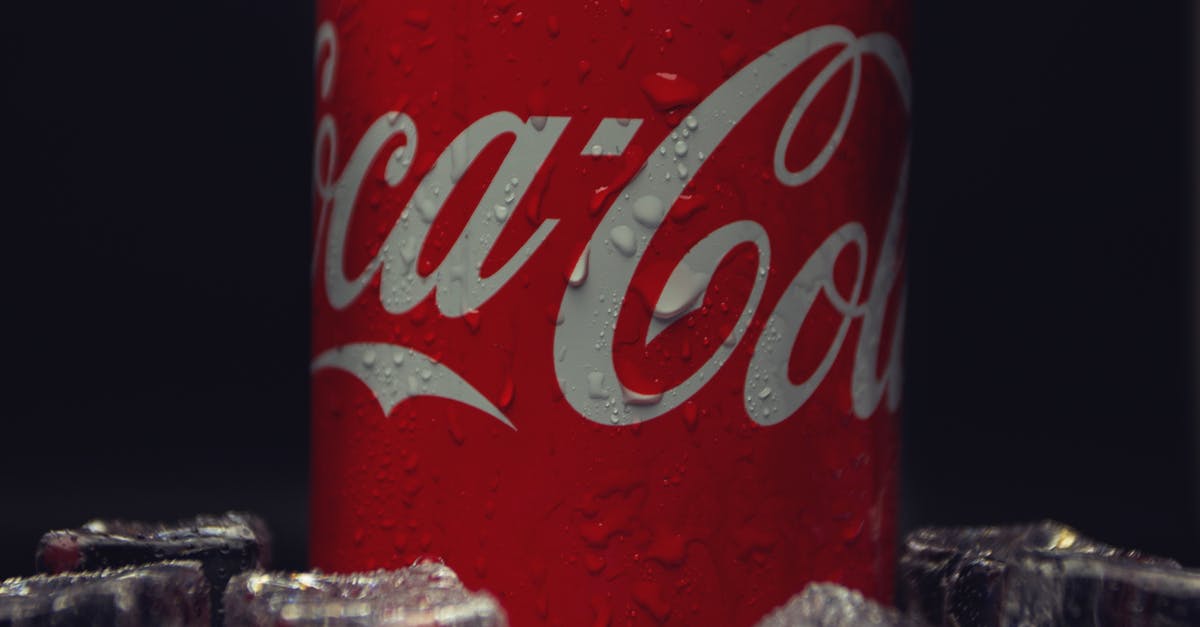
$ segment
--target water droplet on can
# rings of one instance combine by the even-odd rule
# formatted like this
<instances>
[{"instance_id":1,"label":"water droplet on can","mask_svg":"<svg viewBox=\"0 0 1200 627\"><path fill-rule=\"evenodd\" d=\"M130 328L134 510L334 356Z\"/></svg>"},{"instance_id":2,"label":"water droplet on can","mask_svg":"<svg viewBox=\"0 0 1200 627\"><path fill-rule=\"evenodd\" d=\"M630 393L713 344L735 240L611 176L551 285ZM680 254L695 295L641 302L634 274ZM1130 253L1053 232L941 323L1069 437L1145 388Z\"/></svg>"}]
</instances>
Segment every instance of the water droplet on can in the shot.
<instances>
[{"instance_id":1,"label":"water droplet on can","mask_svg":"<svg viewBox=\"0 0 1200 627\"><path fill-rule=\"evenodd\" d=\"M644 93L657 110L667 110L694 104L700 100L701 93L697 85L673 73L659 72L643 76L640 85Z\"/></svg>"},{"instance_id":2,"label":"water droplet on can","mask_svg":"<svg viewBox=\"0 0 1200 627\"><path fill-rule=\"evenodd\" d=\"M604 388L604 373L596 371L592 371L587 375L588 383L588 394L590 398L597 399L605 399L609 398L609 394Z\"/></svg>"},{"instance_id":3,"label":"water droplet on can","mask_svg":"<svg viewBox=\"0 0 1200 627\"><path fill-rule=\"evenodd\" d=\"M511 377L506 379L499 398L498 400L500 409L507 410L514 400L515 394L515 390L513 381Z\"/></svg>"},{"instance_id":4,"label":"water droplet on can","mask_svg":"<svg viewBox=\"0 0 1200 627\"><path fill-rule=\"evenodd\" d=\"M610 230L610 238L615 248L622 254L627 257L631 257L637 252L637 240L631 228L625 225L619 225Z\"/></svg>"},{"instance_id":5,"label":"water droplet on can","mask_svg":"<svg viewBox=\"0 0 1200 627\"><path fill-rule=\"evenodd\" d=\"M568 283L573 287L577 287L583 284L586 280L588 272L590 249L590 243L584 249L574 266L568 277Z\"/></svg>"},{"instance_id":6,"label":"water droplet on can","mask_svg":"<svg viewBox=\"0 0 1200 627\"><path fill-rule=\"evenodd\" d=\"M663 397L662 393L657 393L645 394L631 390L622 386L622 397L624 402L628 405L647 406L659 403Z\"/></svg>"},{"instance_id":7,"label":"water droplet on can","mask_svg":"<svg viewBox=\"0 0 1200 627\"><path fill-rule=\"evenodd\" d=\"M704 291L708 278L708 274L695 272L685 263L681 262L673 271L668 279L654 308L654 317L666 320L674 318L691 309Z\"/></svg>"},{"instance_id":8,"label":"water droplet on can","mask_svg":"<svg viewBox=\"0 0 1200 627\"><path fill-rule=\"evenodd\" d=\"M407 11L404 17L404 21L408 24L423 30L429 27L431 23L431 15L429 9L418 9L414 8Z\"/></svg>"},{"instance_id":9,"label":"water droplet on can","mask_svg":"<svg viewBox=\"0 0 1200 627\"><path fill-rule=\"evenodd\" d=\"M665 214L662 201L658 197L651 195L639 197L633 204L633 215L636 221L647 228L655 228L661 223Z\"/></svg>"}]
</instances>

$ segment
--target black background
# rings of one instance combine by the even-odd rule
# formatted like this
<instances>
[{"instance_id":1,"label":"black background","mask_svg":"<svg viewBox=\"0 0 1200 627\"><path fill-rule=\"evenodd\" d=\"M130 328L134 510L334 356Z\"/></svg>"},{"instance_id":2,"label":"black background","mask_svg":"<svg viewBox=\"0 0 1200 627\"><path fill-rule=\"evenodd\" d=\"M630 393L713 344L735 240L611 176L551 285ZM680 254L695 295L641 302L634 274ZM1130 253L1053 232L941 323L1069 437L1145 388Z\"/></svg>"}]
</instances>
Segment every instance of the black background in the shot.
<instances>
[{"instance_id":1,"label":"black background","mask_svg":"<svg viewBox=\"0 0 1200 627\"><path fill-rule=\"evenodd\" d=\"M277 535L279 567L300 568L306 559L308 273L310 197L312 10L299 0L209 0L195 3L10 2L0 23L2 303L4 380L0 402L0 575L28 574L39 533L102 515L160 519L240 507L264 513ZM1055 517L1102 539L1200 563L1194 404L1191 17L1188 2L1121 3L1115 8L1067 0L1055 2L926 2L917 7L913 62L916 87L910 229L903 524L1003 522Z\"/></svg>"}]
</instances>

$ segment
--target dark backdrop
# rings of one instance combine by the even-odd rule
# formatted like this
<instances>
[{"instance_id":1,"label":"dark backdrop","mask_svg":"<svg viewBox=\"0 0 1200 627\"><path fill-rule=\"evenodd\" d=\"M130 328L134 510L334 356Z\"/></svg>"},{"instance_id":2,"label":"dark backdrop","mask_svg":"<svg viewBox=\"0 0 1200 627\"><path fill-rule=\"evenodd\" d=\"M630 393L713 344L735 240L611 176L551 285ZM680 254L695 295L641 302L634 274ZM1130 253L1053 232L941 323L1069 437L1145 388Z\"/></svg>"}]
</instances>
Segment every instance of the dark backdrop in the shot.
<instances>
[{"instance_id":1,"label":"dark backdrop","mask_svg":"<svg viewBox=\"0 0 1200 627\"><path fill-rule=\"evenodd\" d=\"M305 564L307 446L307 320L312 14L299 0L209 0L192 3L19 2L6 7L0 25L2 294L5 374L0 429L0 575L28 573L35 540L44 529L77 525L92 515L164 519L237 507L263 512L277 533L280 567ZM1060 518L1097 537L1200 563L1192 365L1191 40L1188 2L1124 3L1114 10L1083 1L922 3L917 12L905 434L905 526Z\"/></svg>"}]
</instances>

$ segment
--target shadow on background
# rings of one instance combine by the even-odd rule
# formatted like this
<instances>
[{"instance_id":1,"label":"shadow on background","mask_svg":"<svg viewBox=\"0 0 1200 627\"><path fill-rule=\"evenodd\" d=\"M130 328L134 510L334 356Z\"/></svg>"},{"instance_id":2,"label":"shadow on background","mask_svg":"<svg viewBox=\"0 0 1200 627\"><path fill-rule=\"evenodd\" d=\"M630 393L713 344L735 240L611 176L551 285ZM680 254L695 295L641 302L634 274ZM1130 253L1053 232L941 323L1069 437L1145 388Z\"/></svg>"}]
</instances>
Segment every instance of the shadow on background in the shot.
<instances>
[{"instance_id":1,"label":"shadow on background","mask_svg":"<svg viewBox=\"0 0 1200 627\"><path fill-rule=\"evenodd\" d=\"M280 566L303 567L305 557L308 420L308 276L311 149L311 7L302 1L244 2L227 1L186 3L12 3L0 25L4 85L5 305L9 371L4 422L0 430L0 471L5 478L0 519L0 575L30 572L33 546L43 529L78 525L92 516L168 518L238 507L265 514L277 537Z\"/></svg>"},{"instance_id":2,"label":"shadow on background","mask_svg":"<svg viewBox=\"0 0 1200 627\"><path fill-rule=\"evenodd\" d=\"M0 431L0 472L5 479L0 517L0 576L31 572L33 546L43 529L77 525L93 515L162 519L239 507L264 513L277 535L279 567L304 566L308 429L307 398L312 12L304 1L229 1L118 7L88 3L15 3L0 26L3 77L6 352L5 416ZM1192 415L1190 133L1190 19L1186 2L1106 9L1076 2L1030 3L920 3L917 19L905 430L905 525L1015 521L1055 517L1101 539L1200 562Z\"/></svg>"},{"instance_id":3,"label":"shadow on background","mask_svg":"<svg viewBox=\"0 0 1200 627\"><path fill-rule=\"evenodd\" d=\"M1054 517L1098 538L1176 557L1195 565L1200 559L1196 515L1196 444L1193 411L1193 210L1191 202L1192 26L1189 2L1168 2L1119 8L1081 2L1027 3L920 3L916 16L914 146L911 192L910 285L905 426L906 524L1002 522Z\"/></svg>"}]
</instances>

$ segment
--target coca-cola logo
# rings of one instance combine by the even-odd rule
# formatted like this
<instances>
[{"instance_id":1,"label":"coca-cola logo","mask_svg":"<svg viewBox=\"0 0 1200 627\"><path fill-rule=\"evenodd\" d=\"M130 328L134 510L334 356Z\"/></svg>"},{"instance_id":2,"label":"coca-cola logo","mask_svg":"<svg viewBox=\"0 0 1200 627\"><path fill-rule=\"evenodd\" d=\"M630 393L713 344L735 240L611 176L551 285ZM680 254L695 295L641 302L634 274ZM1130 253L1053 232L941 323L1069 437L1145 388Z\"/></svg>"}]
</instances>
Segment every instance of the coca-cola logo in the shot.
<instances>
[{"instance_id":1,"label":"coca-cola logo","mask_svg":"<svg viewBox=\"0 0 1200 627\"><path fill-rule=\"evenodd\" d=\"M554 331L554 370L563 398L584 418L603 425L626 425L656 418L686 402L722 369L743 343L760 307L772 307L753 346L742 393L746 413L759 425L773 425L793 415L819 387L845 346L852 321L862 321L853 351L852 412L860 418L870 417L883 402L892 411L898 408L903 298L890 298L899 280L900 235L908 159L904 156L877 259L869 260L864 226L851 220L832 231L802 265L776 303L761 302L772 253L768 232L756 221L741 218L714 229L686 252L656 294L638 294L653 311L643 341L650 341L701 305L720 261L737 247L753 246L760 266L739 315L691 374L665 389L645 390L623 379L613 353L615 320L596 311L619 311L632 292L659 227L668 216L689 210L685 184L705 176L706 158L720 151L723 141L761 99L800 65L814 58L829 59L802 92L777 134L772 173L778 184L799 188L819 176L837 151L855 111L864 57L874 57L885 67L906 110L910 104L910 79L902 49L892 36L881 33L858 36L839 26L823 26L795 35L741 68L700 102L616 185L596 190L593 210L606 210L579 257L569 263ZM518 275L559 224L546 218L499 269L483 277L480 268L514 210L532 190L529 184L561 141L570 118L499 111L473 121L455 137L427 171L419 173L414 165L422 132L413 118L399 110L385 112L371 123L337 173L339 132L332 114L319 119L314 172L318 212L314 265L328 303L336 312L375 292L367 287L377 281L380 304L387 315L404 316L431 297L442 316L470 318ZM314 371L332 367L351 373L370 388L385 414L409 397L432 395L471 405L513 428L502 409L505 398L489 398L459 372L417 347L384 341L346 343L320 352L310 364ZM347 237L366 175L384 150L390 150L383 175L388 186L396 188L411 177L422 177L374 257L353 276L346 271ZM418 255L456 186L481 153L502 136L513 141L470 217L443 260L433 269L418 269ZM814 157L800 167L789 166L785 155L790 138L806 123L806 111L836 75L848 69L851 77L837 122ZM802 382L788 377L789 353L815 301L823 294L841 316L835 333L811 349L824 356ZM642 119L603 118L576 155L624 156ZM333 25L325 22L317 34L319 94L328 100L335 89L338 43ZM834 278L835 261L846 251L857 258L851 288L843 289ZM642 87L669 100L677 77L661 73ZM899 319L883 338L888 304L899 308Z\"/></svg>"}]
</instances>

